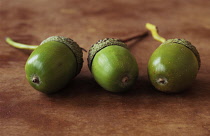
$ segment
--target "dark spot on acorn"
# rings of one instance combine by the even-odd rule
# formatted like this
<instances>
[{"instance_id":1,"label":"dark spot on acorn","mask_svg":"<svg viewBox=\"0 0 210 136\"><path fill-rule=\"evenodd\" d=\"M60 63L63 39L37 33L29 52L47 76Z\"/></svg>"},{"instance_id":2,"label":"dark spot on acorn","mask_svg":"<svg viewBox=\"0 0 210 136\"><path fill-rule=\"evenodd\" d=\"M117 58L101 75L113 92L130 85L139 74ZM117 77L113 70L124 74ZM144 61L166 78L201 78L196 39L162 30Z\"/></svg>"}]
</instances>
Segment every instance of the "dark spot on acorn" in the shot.
<instances>
[{"instance_id":1,"label":"dark spot on acorn","mask_svg":"<svg viewBox=\"0 0 210 136\"><path fill-rule=\"evenodd\" d=\"M158 78L157 83L163 85L167 84L167 79L165 78Z\"/></svg>"},{"instance_id":2,"label":"dark spot on acorn","mask_svg":"<svg viewBox=\"0 0 210 136\"><path fill-rule=\"evenodd\" d=\"M39 84L40 82L39 77L35 76L32 77L32 82L36 84Z\"/></svg>"},{"instance_id":3,"label":"dark spot on acorn","mask_svg":"<svg viewBox=\"0 0 210 136\"><path fill-rule=\"evenodd\" d=\"M122 78L122 83L125 83L129 81L129 78L126 76Z\"/></svg>"}]
</instances>

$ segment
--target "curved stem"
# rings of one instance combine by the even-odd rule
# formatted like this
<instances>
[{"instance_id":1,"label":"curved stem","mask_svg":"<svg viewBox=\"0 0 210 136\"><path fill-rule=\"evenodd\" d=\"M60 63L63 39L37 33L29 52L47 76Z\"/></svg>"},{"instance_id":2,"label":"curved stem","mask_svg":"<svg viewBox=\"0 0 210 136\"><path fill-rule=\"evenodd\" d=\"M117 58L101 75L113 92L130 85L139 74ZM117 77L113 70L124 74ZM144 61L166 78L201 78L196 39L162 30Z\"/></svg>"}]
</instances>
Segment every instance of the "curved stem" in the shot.
<instances>
[{"instance_id":1,"label":"curved stem","mask_svg":"<svg viewBox=\"0 0 210 136\"><path fill-rule=\"evenodd\" d=\"M166 39L162 37L158 34L158 30L156 26L152 24L148 23L146 23L146 28L151 31L152 35L154 39L160 42L165 42L166 40Z\"/></svg>"},{"instance_id":2,"label":"curved stem","mask_svg":"<svg viewBox=\"0 0 210 136\"><path fill-rule=\"evenodd\" d=\"M8 37L5 39L8 44L16 48L22 49L33 50L37 48L39 46L37 45L29 45L16 42L11 39L11 38Z\"/></svg>"},{"instance_id":3,"label":"curved stem","mask_svg":"<svg viewBox=\"0 0 210 136\"><path fill-rule=\"evenodd\" d=\"M146 37L148 34L148 32L144 32L143 34L135 35L137 36L130 37L126 39L120 40L123 42L128 42L135 39L140 38L140 39Z\"/></svg>"},{"instance_id":4,"label":"curved stem","mask_svg":"<svg viewBox=\"0 0 210 136\"><path fill-rule=\"evenodd\" d=\"M87 52L87 50L83 48L79 47L83 50L81 51Z\"/></svg>"},{"instance_id":5,"label":"curved stem","mask_svg":"<svg viewBox=\"0 0 210 136\"><path fill-rule=\"evenodd\" d=\"M16 42L11 39L12 38L6 37L5 40L8 44L16 48L21 49L33 50L37 48L39 45L29 45ZM85 52L87 52L87 50L83 48L80 48Z\"/></svg>"}]
</instances>

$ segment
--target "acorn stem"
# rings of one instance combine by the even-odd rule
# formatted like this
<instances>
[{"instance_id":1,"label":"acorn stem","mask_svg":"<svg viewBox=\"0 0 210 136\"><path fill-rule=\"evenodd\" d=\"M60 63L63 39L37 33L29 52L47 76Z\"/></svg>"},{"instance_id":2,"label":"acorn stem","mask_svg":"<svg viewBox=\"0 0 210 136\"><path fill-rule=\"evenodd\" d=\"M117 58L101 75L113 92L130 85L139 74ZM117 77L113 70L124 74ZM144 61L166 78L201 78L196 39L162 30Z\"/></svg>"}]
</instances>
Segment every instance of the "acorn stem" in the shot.
<instances>
[{"instance_id":1,"label":"acorn stem","mask_svg":"<svg viewBox=\"0 0 210 136\"><path fill-rule=\"evenodd\" d=\"M5 40L8 44L16 48L22 49L33 50L37 48L39 46L37 45L29 45L16 42L11 39L12 38L6 37Z\"/></svg>"},{"instance_id":2,"label":"acorn stem","mask_svg":"<svg viewBox=\"0 0 210 136\"><path fill-rule=\"evenodd\" d=\"M158 41L163 43L164 41L165 43L166 39L162 37L158 34L158 30L157 26L154 25L149 23L146 23L146 28L151 31L153 38Z\"/></svg>"},{"instance_id":3,"label":"acorn stem","mask_svg":"<svg viewBox=\"0 0 210 136\"><path fill-rule=\"evenodd\" d=\"M83 50L81 51L87 52L87 50L83 48L79 47Z\"/></svg>"},{"instance_id":4,"label":"acorn stem","mask_svg":"<svg viewBox=\"0 0 210 136\"><path fill-rule=\"evenodd\" d=\"M134 36L124 39L120 40L123 42L125 42L125 43L135 39L139 39L137 38L141 39L147 36L148 34L148 32L143 32L145 33Z\"/></svg>"}]
</instances>

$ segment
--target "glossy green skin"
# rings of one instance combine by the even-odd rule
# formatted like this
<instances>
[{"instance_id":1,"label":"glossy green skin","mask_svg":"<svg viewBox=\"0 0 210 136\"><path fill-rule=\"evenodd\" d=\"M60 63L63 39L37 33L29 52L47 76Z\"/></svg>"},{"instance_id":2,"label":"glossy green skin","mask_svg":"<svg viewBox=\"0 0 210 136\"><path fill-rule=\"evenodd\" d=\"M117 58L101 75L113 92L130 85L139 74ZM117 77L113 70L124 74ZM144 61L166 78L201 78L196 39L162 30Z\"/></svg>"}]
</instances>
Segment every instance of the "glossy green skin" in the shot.
<instances>
[{"instance_id":1,"label":"glossy green skin","mask_svg":"<svg viewBox=\"0 0 210 136\"><path fill-rule=\"evenodd\" d=\"M138 67L137 63L135 59L132 55L126 48L119 46L109 46L99 51L95 56L92 63L92 66L91 70L94 77L97 83L105 89L105 90L113 92L120 92L128 90L135 82L138 76ZM122 79L127 76L128 77L128 81L124 83L123 84Z\"/></svg>"},{"instance_id":2,"label":"glossy green skin","mask_svg":"<svg viewBox=\"0 0 210 136\"><path fill-rule=\"evenodd\" d=\"M198 62L196 57L192 51L183 45L175 43L171 43L169 44L164 44L158 47L154 52L150 58L148 65L148 73L150 81L157 90L165 92L179 92L184 90L188 88L192 83L195 79L199 68ZM165 80L167 80L167 82L163 83L157 82L159 78L161 78Z\"/></svg>"},{"instance_id":3,"label":"glossy green skin","mask_svg":"<svg viewBox=\"0 0 210 136\"><path fill-rule=\"evenodd\" d=\"M53 41L51 41L39 46L39 47L34 50L28 59L25 66L26 77L31 86L35 88L35 89L44 93L52 93L58 91L66 86L75 75L76 71L76 59L73 53L66 45L59 42ZM39 77L40 81L40 83L39 84L32 82L33 75Z\"/></svg>"}]
</instances>

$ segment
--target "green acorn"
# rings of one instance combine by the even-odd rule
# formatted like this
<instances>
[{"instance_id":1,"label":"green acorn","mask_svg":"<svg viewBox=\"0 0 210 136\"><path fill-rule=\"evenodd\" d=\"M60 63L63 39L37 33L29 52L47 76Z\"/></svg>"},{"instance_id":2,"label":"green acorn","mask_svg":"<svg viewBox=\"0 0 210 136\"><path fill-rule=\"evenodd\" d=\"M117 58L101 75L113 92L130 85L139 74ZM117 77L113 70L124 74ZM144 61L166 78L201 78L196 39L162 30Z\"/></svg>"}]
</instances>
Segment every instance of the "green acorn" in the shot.
<instances>
[{"instance_id":1,"label":"green acorn","mask_svg":"<svg viewBox=\"0 0 210 136\"><path fill-rule=\"evenodd\" d=\"M25 67L26 77L31 86L35 88L37 90L44 93L53 93L58 91L64 88L74 77L80 73L83 63L83 58L82 48L80 48L78 44L69 38L67 38L60 36L53 36L48 38L41 43L41 45L28 45L20 43L15 42L11 39L10 38L6 38L6 42L11 45L17 48L21 49L34 50L29 57L25 65Z\"/></svg>"},{"instance_id":2,"label":"green acorn","mask_svg":"<svg viewBox=\"0 0 210 136\"><path fill-rule=\"evenodd\" d=\"M83 64L83 57L82 50L77 43L72 40L71 39L59 36L52 36L43 41L40 46L33 51L29 57L26 63L25 67L26 77L31 86L35 88L35 89L44 93L51 93L56 92L62 89L78 74L79 74Z\"/></svg>"},{"instance_id":3,"label":"green acorn","mask_svg":"<svg viewBox=\"0 0 210 136\"><path fill-rule=\"evenodd\" d=\"M185 90L190 86L191 86L196 77L197 74L200 67L200 56L196 48L189 42L183 39L169 39L161 44L158 48L154 51L149 60L148 67L148 72L149 78L153 86L158 90L164 92L179 92Z\"/></svg>"},{"instance_id":4,"label":"green acorn","mask_svg":"<svg viewBox=\"0 0 210 136\"><path fill-rule=\"evenodd\" d=\"M117 39L107 38L104 39L99 41L90 48L88 56L88 66L94 78L98 84L106 90L112 92L120 92L128 90L133 86L138 76L138 66L136 61L134 57L127 48L127 45L121 41Z\"/></svg>"}]
</instances>

